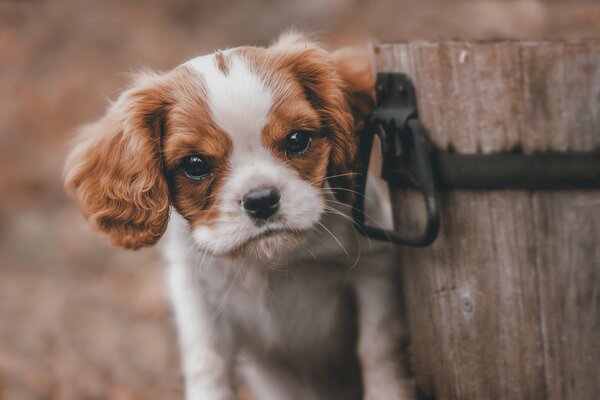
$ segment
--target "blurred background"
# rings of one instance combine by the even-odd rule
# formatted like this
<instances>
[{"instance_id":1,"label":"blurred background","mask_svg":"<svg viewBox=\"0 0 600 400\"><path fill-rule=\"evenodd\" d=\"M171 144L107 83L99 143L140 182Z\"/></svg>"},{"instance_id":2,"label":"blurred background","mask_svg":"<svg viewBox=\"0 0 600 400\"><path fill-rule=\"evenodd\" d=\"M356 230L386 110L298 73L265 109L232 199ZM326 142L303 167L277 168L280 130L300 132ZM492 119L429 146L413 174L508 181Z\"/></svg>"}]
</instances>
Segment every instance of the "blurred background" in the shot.
<instances>
[{"instance_id":1,"label":"blurred background","mask_svg":"<svg viewBox=\"0 0 600 400\"><path fill-rule=\"evenodd\" d=\"M0 400L55 399L182 399L183 389L172 318L163 285L161 261L155 249L132 252L111 248L101 235L91 232L62 188L61 175L63 161L77 126L101 117L109 98L115 98L125 81L125 74L145 66L165 71L196 55L235 45L266 45L289 27L317 33L327 44L337 46L367 39L384 42L419 39L575 38L600 35L600 4L593 1L520 1L388 0L220 1L46 0L0 0Z\"/></svg>"}]
</instances>

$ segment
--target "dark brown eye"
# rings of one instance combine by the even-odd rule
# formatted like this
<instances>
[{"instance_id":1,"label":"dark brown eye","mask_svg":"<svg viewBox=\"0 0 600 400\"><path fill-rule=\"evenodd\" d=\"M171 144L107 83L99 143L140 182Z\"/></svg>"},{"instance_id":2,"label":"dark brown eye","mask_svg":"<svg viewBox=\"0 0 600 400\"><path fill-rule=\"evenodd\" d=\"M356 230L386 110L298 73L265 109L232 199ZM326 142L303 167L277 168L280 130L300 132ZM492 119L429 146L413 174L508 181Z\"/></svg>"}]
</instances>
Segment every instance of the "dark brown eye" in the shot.
<instances>
[{"instance_id":1,"label":"dark brown eye","mask_svg":"<svg viewBox=\"0 0 600 400\"><path fill-rule=\"evenodd\" d=\"M312 136L309 132L301 131L291 133L287 136L285 144L285 151L287 156L290 157L300 156L304 154L309 150L312 139Z\"/></svg>"},{"instance_id":2,"label":"dark brown eye","mask_svg":"<svg viewBox=\"0 0 600 400\"><path fill-rule=\"evenodd\" d=\"M187 177L193 180L200 180L210 175L211 173L211 168L203 157L199 155L192 155L184 158L181 163L180 167L181 169Z\"/></svg>"}]
</instances>

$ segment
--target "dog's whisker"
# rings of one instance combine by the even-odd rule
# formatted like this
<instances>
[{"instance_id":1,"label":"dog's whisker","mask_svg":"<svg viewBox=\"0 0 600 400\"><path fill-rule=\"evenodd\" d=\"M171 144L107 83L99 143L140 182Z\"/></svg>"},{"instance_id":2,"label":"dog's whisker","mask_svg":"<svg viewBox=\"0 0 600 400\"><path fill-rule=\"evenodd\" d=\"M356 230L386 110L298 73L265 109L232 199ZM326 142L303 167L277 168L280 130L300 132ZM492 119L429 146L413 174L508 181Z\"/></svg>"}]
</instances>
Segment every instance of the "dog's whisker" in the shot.
<instances>
[{"instance_id":1,"label":"dog's whisker","mask_svg":"<svg viewBox=\"0 0 600 400\"><path fill-rule=\"evenodd\" d=\"M229 296L232 289L235 284L235 280L232 279L220 301L216 308L216 313L219 317L222 314L223 310L223 308Z\"/></svg>"},{"instance_id":2,"label":"dog's whisker","mask_svg":"<svg viewBox=\"0 0 600 400\"><path fill-rule=\"evenodd\" d=\"M335 210L337 215L344 217L344 218L351 226L354 232L358 232L357 230L357 226L353 218L336 209L331 207L332 206L326 206L326 210L327 209L332 211ZM372 243L371 238L367 235L363 235L367 240L369 245L369 249L372 250ZM336 204L346 205L346 204L338 202L332 201L330 201ZM376 225L380 225L376 222L378 221L372 220L374 221Z\"/></svg>"},{"instance_id":3,"label":"dog's whisker","mask_svg":"<svg viewBox=\"0 0 600 400\"><path fill-rule=\"evenodd\" d=\"M319 179L310 181L310 183L314 184L322 182L328 179L347 176L360 175L360 173L352 172L349 173L339 174L327 176L324 177Z\"/></svg>"},{"instance_id":4,"label":"dog's whisker","mask_svg":"<svg viewBox=\"0 0 600 400\"><path fill-rule=\"evenodd\" d=\"M353 269L358 263L362 253L361 243L359 235L357 231L351 218L341 212L340 211L330 207L326 207L326 212L333 215L337 215L343 217L344 221L349 224L352 231L356 239L358 247L358 253L357 258L354 263L349 269ZM367 237L370 246L371 244L370 238Z\"/></svg>"},{"instance_id":5,"label":"dog's whisker","mask_svg":"<svg viewBox=\"0 0 600 400\"><path fill-rule=\"evenodd\" d=\"M238 278L239 280L243 285L244 281L245 266L244 266L242 261L241 260L238 270Z\"/></svg>"},{"instance_id":6,"label":"dog's whisker","mask_svg":"<svg viewBox=\"0 0 600 400\"><path fill-rule=\"evenodd\" d=\"M202 274L203 274L205 268L204 265L204 261L207 256L208 252L207 250L201 250L201 251L197 253L194 257L193 264L195 267L194 269L195 277L194 277L196 282L200 282Z\"/></svg>"},{"instance_id":7,"label":"dog's whisker","mask_svg":"<svg viewBox=\"0 0 600 400\"><path fill-rule=\"evenodd\" d=\"M382 229L385 233L385 234L388 239L388 247L391 247L391 239L389 235L388 233L387 235L387 228L382 225L365 211L362 211L355 207L351 205L345 203L330 199L325 199L326 202L340 205L346 207L347 207L360 213L369 221L373 223L376 227Z\"/></svg>"},{"instance_id":8,"label":"dog's whisker","mask_svg":"<svg viewBox=\"0 0 600 400\"><path fill-rule=\"evenodd\" d=\"M335 191L344 191L353 193L365 199L367 198L364 194L354 190L346 188L337 187L329 186L329 188L323 188L321 189L323 193L332 194L336 194ZM326 192L327 189L329 189L329 192Z\"/></svg>"},{"instance_id":9,"label":"dog's whisker","mask_svg":"<svg viewBox=\"0 0 600 400\"><path fill-rule=\"evenodd\" d=\"M299 245L310 255L311 255L314 260L317 260L317 257L305 246L301 244Z\"/></svg>"},{"instance_id":10,"label":"dog's whisker","mask_svg":"<svg viewBox=\"0 0 600 400\"><path fill-rule=\"evenodd\" d=\"M314 234L309 237L312 239L314 239L324 245L327 245L325 241L320 237L321 233L318 229L313 226L311 226L311 228L315 233L316 231L316 235Z\"/></svg>"},{"instance_id":11,"label":"dog's whisker","mask_svg":"<svg viewBox=\"0 0 600 400\"><path fill-rule=\"evenodd\" d=\"M262 284L262 288L270 295L273 300L277 300L277 298L269 286L267 280L266 282L262 275L258 270L255 275L261 282Z\"/></svg>"},{"instance_id":12,"label":"dog's whisker","mask_svg":"<svg viewBox=\"0 0 600 400\"><path fill-rule=\"evenodd\" d=\"M317 225L318 223L323 229L327 231L343 250L347 257L351 257L350 256L348 252L337 237L323 224L321 222L317 221Z\"/></svg>"}]
</instances>

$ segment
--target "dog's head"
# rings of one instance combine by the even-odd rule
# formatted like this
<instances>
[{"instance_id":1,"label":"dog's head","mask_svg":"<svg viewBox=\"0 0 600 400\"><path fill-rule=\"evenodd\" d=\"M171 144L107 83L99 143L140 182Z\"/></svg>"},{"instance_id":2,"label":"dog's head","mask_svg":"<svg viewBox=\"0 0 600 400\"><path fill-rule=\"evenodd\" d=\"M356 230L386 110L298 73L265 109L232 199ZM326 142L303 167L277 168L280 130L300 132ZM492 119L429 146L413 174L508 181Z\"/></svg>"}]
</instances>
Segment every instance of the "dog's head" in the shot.
<instances>
[{"instance_id":1,"label":"dog's head","mask_svg":"<svg viewBox=\"0 0 600 400\"><path fill-rule=\"evenodd\" d=\"M298 35L287 34L269 48L242 47L195 58L165 74L140 74L130 88L123 92L101 120L83 128L66 164L66 186L75 190L80 209L94 227L107 233L114 244L129 248L154 245L166 230L171 205L188 221L197 248L219 255L232 255L251 252L263 257L291 247L320 220L326 205L323 189L326 181L341 201L351 201L357 141L355 134L356 125L373 105L373 76L366 54L343 50L332 53Z\"/></svg>"}]
</instances>

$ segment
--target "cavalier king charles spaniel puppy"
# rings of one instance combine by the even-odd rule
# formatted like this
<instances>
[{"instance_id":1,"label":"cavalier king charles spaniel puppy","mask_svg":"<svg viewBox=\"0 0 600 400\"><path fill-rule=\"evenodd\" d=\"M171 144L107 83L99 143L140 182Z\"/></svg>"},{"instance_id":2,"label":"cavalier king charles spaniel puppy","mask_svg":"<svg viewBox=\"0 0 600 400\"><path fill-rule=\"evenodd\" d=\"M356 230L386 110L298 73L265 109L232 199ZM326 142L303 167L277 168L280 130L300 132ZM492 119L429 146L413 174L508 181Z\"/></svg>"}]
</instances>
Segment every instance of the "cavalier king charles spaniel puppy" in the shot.
<instances>
[{"instance_id":1,"label":"cavalier king charles spaniel puppy","mask_svg":"<svg viewBox=\"0 0 600 400\"><path fill-rule=\"evenodd\" d=\"M368 52L346 49L330 52L301 35L290 32L267 48L239 47L192 59L166 73L142 73L110 106L102 119L82 128L66 164L66 186L74 193L83 214L95 229L105 232L115 245L130 249L157 244L168 262L166 274L178 329L187 400L234 400L240 375L259 400L310 399L341 399L398 400L412 397L405 386L402 350L404 336L398 279L391 246L371 242L357 233L348 217L357 194L353 189L357 151L357 129L375 104L373 72ZM372 211L368 218L373 223L390 224L389 201L375 185L368 192Z\"/></svg>"}]
</instances>

